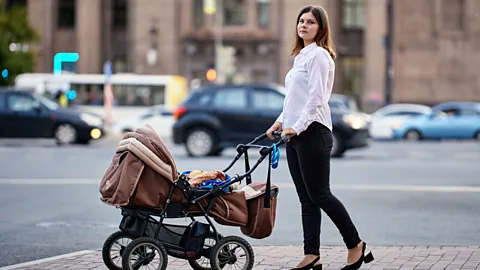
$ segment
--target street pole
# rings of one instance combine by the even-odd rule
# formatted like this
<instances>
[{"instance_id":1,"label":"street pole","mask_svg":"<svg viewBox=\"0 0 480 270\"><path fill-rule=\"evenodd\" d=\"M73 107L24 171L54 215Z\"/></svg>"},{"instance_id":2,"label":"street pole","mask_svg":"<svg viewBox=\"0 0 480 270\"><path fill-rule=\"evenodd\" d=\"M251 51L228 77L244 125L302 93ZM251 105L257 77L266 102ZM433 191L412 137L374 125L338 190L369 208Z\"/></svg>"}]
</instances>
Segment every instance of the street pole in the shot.
<instances>
[{"instance_id":1,"label":"street pole","mask_svg":"<svg viewBox=\"0 0 480 270\"><path fill-rule=\"evenodd\" d=\"M221 83L219 79L223 80L223 70L221 70L221 53L220 53L223 46L223 0L216 0L215 21L216 26L215 33L215 42L214 40L215 48L215 58L216 82L217 84Z\"/></svg>"},{"instance_id":2,"label":"street pole","mask_svg":"<svg viewBox=\"0 0 480 270\"><path fill-rule=\"evenodd\" d=\"M385 94L385 104L387 105L392 103L392 91L393 71L394 73L393 66L393 62L392 58L393 50L393 39L394 33L393 29L394 21L394 13L393 9L394 5L394 0L388 0L387 5L387 27L386 50L386 59Z\"/></svg>"}]
</instances>

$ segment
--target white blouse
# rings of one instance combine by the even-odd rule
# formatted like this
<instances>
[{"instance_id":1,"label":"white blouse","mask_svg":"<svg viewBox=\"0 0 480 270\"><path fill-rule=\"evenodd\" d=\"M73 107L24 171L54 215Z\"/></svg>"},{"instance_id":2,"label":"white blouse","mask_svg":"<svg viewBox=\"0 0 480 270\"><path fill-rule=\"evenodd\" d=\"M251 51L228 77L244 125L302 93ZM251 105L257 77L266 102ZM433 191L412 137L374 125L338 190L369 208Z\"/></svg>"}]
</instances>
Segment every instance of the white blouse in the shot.
<instances>
[{"instance_id":1,"label":"white blouse","mask_svg":"<svg viewBox=\"0 0 480 270\"><path fill-rule=\"evenodd\" d=\"M316 121L321 123L332 130L332 124L330 108L328 102L331 95L333 86L335 69L335 64L328 51L314 43L312 43L301 50L294 60L293 67L287 74L285 80L285 86L287 91L283 106L283 110L277 120L282 123L282 128L293 128L298 135L305 130L312 122Z\"/></svg>"}]
</instances>

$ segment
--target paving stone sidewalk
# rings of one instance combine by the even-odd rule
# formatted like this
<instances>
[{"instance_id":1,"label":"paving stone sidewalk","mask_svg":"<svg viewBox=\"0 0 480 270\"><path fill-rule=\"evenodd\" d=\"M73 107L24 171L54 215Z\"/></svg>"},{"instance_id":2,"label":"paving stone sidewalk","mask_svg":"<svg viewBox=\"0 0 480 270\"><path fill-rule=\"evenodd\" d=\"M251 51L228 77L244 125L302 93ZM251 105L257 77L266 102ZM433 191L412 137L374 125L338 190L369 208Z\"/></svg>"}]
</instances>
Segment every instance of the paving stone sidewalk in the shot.
<instances>
[{"instance_id":1,"label":"paving stone sidewalk","mask_svg":"<svg viewBox=\"0 0 480 270\"><path fill-rule=\"evenodd\" d=\"M374 253L375 261L362 267L361 269L372 269L378 270L382 269L391 270L398 269L405 270L412 269L419 270L450 269L454 270L463 269L480 269L480 246L463 247L431 246L376 246L368 248ZM101 256L101 251L97 250L91 251L84 251L66 255L18 265L0 268L0 270L21 269L36 269L40 270L47 269L51 270L58 269L107 269L104 265ZM254 270L279 269L289 269L294 267L302 255L302 248L297 246L254 246L255 256ZM321 249L324 269L340 269L344 264L346 256L346 251L344 247L338 246L328 246ZM167 270L182 270L191 269L187 261L176 259L170 256Z\"/></svg>"}]
</instances>

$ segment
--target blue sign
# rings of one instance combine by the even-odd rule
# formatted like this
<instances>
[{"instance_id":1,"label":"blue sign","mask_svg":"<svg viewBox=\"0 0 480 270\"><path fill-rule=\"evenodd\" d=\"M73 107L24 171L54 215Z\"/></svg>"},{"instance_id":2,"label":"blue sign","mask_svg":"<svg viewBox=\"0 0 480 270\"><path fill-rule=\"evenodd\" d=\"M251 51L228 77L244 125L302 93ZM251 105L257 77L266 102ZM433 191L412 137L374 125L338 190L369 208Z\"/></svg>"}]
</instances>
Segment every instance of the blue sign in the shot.
<instances>
[{"instance_id":1,"label":"blue sign","mask_svg":"<svg viewBox=\"0 0 480 270\"><path fill-rule=\"evenodd\" d=\"M74 63L78 61L79 59L79 55L78 53L74 53L60 52L62 53L57 53L54 57L53 73L56 75L61 74L62 70L62 63L65 62L70 62Z\"/></svg>"},{"instance_id":2,"label":"blue sign","mask_svg":"<svg viewBox=\"0 0 480 270\"><path fill-rule=\"evenodd\" d=\"M112 65L110 61L106 61L103 66L103 71L106 76L106 81L107 83L110 82L110 79L113 72L112 71Z\"/></svg>"},{"instance_id":3,"label":"blue sign","mask_svg":"<svg viewBox=\"0 0 480 270\"><path fill-rule=\"evenodd\" d=\"M2 74L2 78L6 79L7 77L8 79L8 70L7 69L3 69L2 73L0 74Z\"/></svg>"}]
</instances>

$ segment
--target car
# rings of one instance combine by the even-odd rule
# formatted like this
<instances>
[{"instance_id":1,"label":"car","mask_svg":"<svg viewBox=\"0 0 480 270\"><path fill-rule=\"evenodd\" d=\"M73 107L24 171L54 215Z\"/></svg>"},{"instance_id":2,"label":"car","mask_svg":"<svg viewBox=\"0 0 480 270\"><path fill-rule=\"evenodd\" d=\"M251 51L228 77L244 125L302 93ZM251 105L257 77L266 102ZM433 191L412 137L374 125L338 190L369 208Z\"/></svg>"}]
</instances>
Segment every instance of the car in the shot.
<instances>
[{"instance_id":1,"label":"car","mask_svg":"<svg viewBox=\"0 0 480 270\"><path fill-rule=\"evenodd\" d=\"M431 107L424 105L418 104L398 103L396 104L390 104L383 107L374 112L371 116L371 120L369 129L371 137L376 140L389 140L393 138L393 127L401 125L404 121L413 117L424 115L429 115L431 112Z\"/></svg>"},{"instance_id":2,"label":"car","mask_svg":"<svg viewBox=\"0 0 480 270\"><path fill-rule=\"evenodd\" d=\"M122 134L133 131L140 127L144 126L146 124L152 126L159 136L164 137L169 137L171 134L171 127L173 123L172 109L162 105L156 105L150 107L143 112L132 116L121 119L117 122L112 125L112 132L116 134Z\"/></svg>"},{"instance_id":3,"label":"car","mask_svg":"<svg viewBox=\"0 0 480 270\"><path fill-rule=\"evenodd\" d=\"M202 87L190 94L173 112L175 122L172 128L172 141L176 144L184 144L187 152L190 156L198 157L212 155L219 155L226 147L235 147L239 144L248 142L257 136L264 133L275 121L282 111L284 98L286 93L284 88L275 84L255 84L228 85L211 85ZM368 146L368 128L364 118L356 112L344 109L332 109L334 144L332 151L332 157L340 157L349 149L364 147Z\"/></svg>"},{"instance_id":4,"label":"car","mask_svg":"<svg viewBox=\"0 0 480 270\"><path fill-rule=\"evenodd\" d=\"M4 88L0 90L0 138L54 138L58 145L75 143L86 144L93 140L101 138L105 133L103 126L104 122L103 119L87 113L83 113L72 109L62 107L53 101L30 89L22 89Z\"/></svg>"},{"instance_id":5,"label":"car","mask_svg":"<svg viewBox=\"0 0 480 270\"><path fill-rule=\"evenodd\" d=\"M329 106L333 109L337 108L340 109L346 109L357 113L362 117L364 117L367 122L367 124L369 124L371 120L371 116L368 114L360 111L356 101L352 98L346 95L336 93L332 93L332 94L329 100Z\"/></svg>"},{"instance_id":6,"label":"car","mask_svg":"<svg viewBox=\"0 0 480 270\"><path fill-rule=\"evenodd\" d=\"M480 103L472 102L445 102L432 107L431 113L406 120L401 124L393 127L394 138L398 140L403 139L416 141L430 139L475 139L480 141Z\"/></svg>"}]
</instances>

